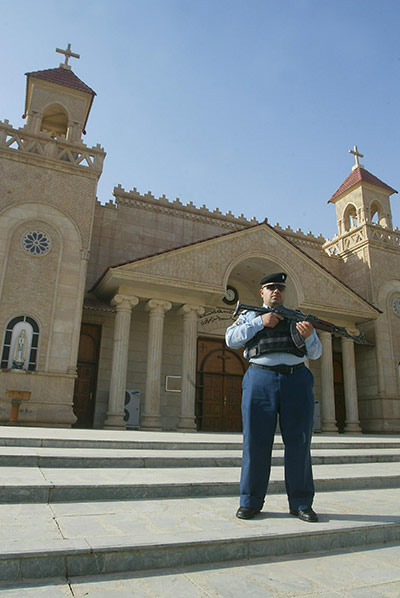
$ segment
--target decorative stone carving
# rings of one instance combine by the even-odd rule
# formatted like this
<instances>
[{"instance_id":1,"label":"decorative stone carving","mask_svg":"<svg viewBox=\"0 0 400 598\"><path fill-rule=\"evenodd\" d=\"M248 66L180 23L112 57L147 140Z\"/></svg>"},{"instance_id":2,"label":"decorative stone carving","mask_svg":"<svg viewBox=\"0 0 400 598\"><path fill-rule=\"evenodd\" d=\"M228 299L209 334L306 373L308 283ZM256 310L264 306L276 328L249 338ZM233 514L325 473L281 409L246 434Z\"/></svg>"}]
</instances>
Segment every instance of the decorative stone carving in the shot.
<instances>
[{"instance_id":1,"label":"decorative stone carving","mask_svg":"<svg viewBox=\"0 0 400 598\"><path fill-rule=\"evenodd\" d=\"M99 144L94 147L89 148L84 144L71 143L65 139L58 140L52 139L49 135L44 132L35 134L22 129L16 130L5 121L0 124L0 147L17 150L27 153L34 154L66 163L81 167L84 167L101 173L105 154L104 150Z\"/></svg>"},{"instance_id":2,"label":"decorative stone carving","mask_svg":"<svg viewBox=\"0 0 400 598\"><path fill-rule=\"evenodd\" d=\"M21 239L21 243L24 250L29 254L36 257L43 256L49 252L51 248L51 239L49 234L43 231L39 230L33 230L25 233Z\"/></svg>"},{"instance_id":3,"label":"decorative stone carving","mask_svg":"<svg viewBox=\"0 0 400 598\"><path fill-rule=\"evenodd\" d=\"M16 341L14 351L12 365L13 369L23 369L26 360L27 350L27 338L25 329L22 329Z\"/></svg>"}]
</instances>

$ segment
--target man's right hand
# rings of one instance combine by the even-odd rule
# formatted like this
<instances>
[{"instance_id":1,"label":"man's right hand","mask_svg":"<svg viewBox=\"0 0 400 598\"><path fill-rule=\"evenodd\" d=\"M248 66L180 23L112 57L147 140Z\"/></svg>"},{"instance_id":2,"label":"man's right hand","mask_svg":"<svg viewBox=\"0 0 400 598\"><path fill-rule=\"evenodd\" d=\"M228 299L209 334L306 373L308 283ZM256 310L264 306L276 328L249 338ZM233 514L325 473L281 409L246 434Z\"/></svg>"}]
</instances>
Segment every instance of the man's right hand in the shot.
<instances>
[{"instance_id":1,"label":"man's right hand","mask_svg":"<svg viewBox=\"0 0 400 598\"><path fill-rule=\"evenodd\" d=\"M280 321L284 319L282 316L276 313L272 312L267 312L269 313L262 314L261 316L264 327L267 327L274 328L279 322Z\"/></svg>"}]
</instances>

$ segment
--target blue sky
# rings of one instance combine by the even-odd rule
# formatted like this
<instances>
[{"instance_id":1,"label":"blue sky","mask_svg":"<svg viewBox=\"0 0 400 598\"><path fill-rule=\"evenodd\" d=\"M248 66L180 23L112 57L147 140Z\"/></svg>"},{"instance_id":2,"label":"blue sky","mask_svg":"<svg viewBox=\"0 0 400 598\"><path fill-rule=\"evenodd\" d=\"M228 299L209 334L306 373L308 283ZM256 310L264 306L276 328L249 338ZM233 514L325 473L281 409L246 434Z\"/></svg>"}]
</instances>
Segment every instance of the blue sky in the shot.
<instances>
[{"instance_id":1,"label":"blue sky","mask_svg":"<svg viewBox=\"0 0 400 598\"><path fill-rule=\"evenodd\" d=\"M8 118L13 126L22 126L26 72L57 67L63 57L54 50L72 43L72 50L82 55L80 60L70 59L74 72L97 92L84 142L91 146L101 142L108 154L97 194L103 203L112 197L112 188L120 183L123 187L187 202L262 219L330 237L336 232L335 208L326 202L348 175L355 160L347 151L357 143L366 168L392 187L400 190L399 156L400 35L400 0L96 0L60 2L45 0L1 0L2 33L0 40L2 89L0 96L0 119ZM394 224L400 226L400 198L392 196Z\"/></svg>"}]
</instances>

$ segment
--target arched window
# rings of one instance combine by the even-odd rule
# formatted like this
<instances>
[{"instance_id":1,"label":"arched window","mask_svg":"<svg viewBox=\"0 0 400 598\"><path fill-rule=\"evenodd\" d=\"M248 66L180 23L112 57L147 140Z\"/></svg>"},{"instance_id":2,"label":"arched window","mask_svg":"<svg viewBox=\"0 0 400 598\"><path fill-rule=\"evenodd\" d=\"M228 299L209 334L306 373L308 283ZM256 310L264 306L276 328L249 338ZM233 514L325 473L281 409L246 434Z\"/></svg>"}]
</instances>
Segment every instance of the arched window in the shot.
<instances>
[{"instance_id":1,"label":"arched window","mask_svg":"<svg viewBox=\"0 0 400 598\"><path fill-rule=\"evenodd\" d=\"M64 108L59 104L53 104L45 108L43 115L41 127L41 131L47 131L52 137L57 138L62 135L66 136L67 132L68 124L68 117L66 112Z\"/></svg>"},{"instance_id":2,"label":"arched window","mask_svg":"<svg viewBox=\"0 0 400 598\"><path fill-rule=\"evenodd\" d=\"M346 208L343 218L345 231L348 231L352 228L358 226L357 213L355 206L351 204L349 204Z\"/></svg>"},{"instance_id":3,"label":"arched window","mask_svg":"<svg viewBox=\"0 0 400 598\"><path fill-rule=\"evenodd\" d=\"M383 220L383 213L381 205L376 201L374 201L371 206L371 222L375 224L381 224L382 226Z\"/></svg>"},{"instance_id":4,"label":"arched window","mask_svg":"<svg viewBox=\"0 0 400 598\"><path fill-rule=\"evenodd\" d=\"M8 324L5 332L1 362L1 369L14 369L34 371L36 369L39 338L39 327L36 321L32 318L28 316L16 316Z\"/></svg>"}]
</instances>

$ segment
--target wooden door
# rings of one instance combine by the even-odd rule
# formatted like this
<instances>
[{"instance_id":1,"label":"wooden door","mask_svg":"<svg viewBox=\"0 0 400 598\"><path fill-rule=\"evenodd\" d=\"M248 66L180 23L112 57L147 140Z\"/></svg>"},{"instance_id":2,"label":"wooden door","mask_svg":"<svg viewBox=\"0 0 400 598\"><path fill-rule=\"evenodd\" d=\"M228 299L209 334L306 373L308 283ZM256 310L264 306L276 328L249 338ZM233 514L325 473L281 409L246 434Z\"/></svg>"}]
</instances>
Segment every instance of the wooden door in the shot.
<instances>
[{"instance_id":1,"label":"wooden door","mask_svg":"<svg viewBox=\"0 0 400 598\"><path fill-rule=\"evenodd\" d=\"M228 349L222 339L198 339L198 369L197 380L198 384L196 402L196 413L198 428L203 431L212 431L237 432L242 430L241 411L241 386L242 378L246 368L246 362L242 356L243 351Z\"/></svg>"},{"instance_id":2,"label":"wooden door","mask_svg":"<svg viewBox=\"0 0 400 598\"><path fill-rule=\"evenodd\" d=\"M333 352L334 387L335 403L335 415L339 434L344 432L346 416L345 405L344 385L343 378L343 373L342 354L339 352Z\"/></svg>"},{"instance_id":3,"label":"wooden door","mask_svg":"<svg viewBox=\"0 0 400 598\"><path fill-rule=\"evenodd\" d=\"M78 419L72 427L83 428L88 428L93 427L93 422L95 403L98 366L98 359L101 335L101 326L93 324L82 324L78 356L77 372L78 376L75 384L73 410Z\"/></svg>"}]
</instances>

